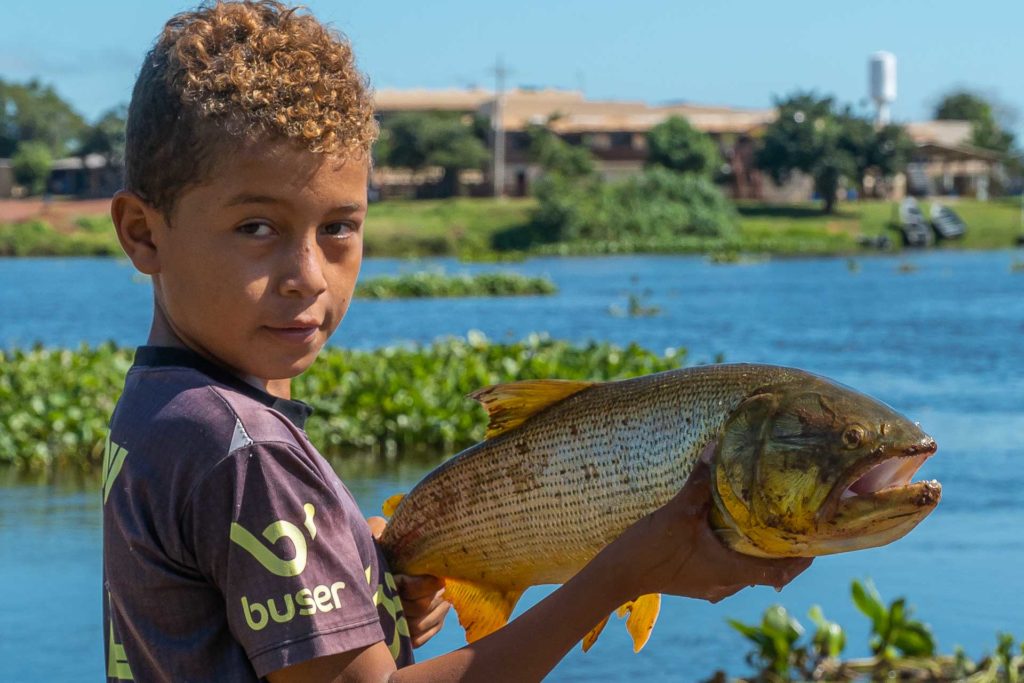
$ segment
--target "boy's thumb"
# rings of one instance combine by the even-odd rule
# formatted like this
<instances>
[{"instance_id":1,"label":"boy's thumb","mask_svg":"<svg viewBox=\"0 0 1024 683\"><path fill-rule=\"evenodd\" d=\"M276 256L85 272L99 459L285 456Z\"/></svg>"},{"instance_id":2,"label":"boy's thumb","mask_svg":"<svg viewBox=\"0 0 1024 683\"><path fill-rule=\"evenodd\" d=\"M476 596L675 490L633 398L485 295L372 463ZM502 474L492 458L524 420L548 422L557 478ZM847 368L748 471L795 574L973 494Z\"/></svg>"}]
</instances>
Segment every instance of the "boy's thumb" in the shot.
<instances>
[{"instance_id":1,"label":"boy's thumb","mask_svg":"<svg viewBox=\"0 0 1024 683\"><path fill-rule=\"evenodd\" d=\"M679 502L694 509L704 509L711 503L710 467L702 460L698 460L694 468L677 497Z\"/></svg>"}]
</instances>

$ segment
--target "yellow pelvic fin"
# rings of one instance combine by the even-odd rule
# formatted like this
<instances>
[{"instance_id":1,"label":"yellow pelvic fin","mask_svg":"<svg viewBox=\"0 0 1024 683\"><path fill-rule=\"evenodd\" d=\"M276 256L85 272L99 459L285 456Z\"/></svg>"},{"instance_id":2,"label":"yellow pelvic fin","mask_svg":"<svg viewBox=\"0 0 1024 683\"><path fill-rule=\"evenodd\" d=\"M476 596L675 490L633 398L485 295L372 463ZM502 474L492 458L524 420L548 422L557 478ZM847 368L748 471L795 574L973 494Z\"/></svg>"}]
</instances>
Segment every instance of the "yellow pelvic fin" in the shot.
<instances>
[{"instance_id":1,"label":"yellow pelvic fin","mask_svg":"<svg viewBox=\"0 0 1024 683\"><path fill-rule=\"evenodd\" d=\"M506 624L523 591L516 589L506 591L490 586L446 578L444 596L453 606L466 633L467 642L471 643L497 630Z\"/></svg>"},{"instance_id":2,"label":"yellow pelvic fin","mask_svg":"<svg viewBox=\"0 0 1024 683\"><path fill-rule=\"evenodd\" d=\"M487 411L490 419L485 438L489 439L504 433L518 426L534 415L552 405L596 384L596 382L565 380L527 380L518 382L490 386L474 392L468 395L482 404Z\"/></svg>"},{"instance_id":3,"label":"yellow pelvic fin","mask_svg":"<svg viewBox=\"0 0 1024 683\"><path fill-rule=\"evenodd\" d=\"M617 612L620 617L628 614L626 625L627 630L632 638L635 653L639 653L648 640L655 624L660 610L660 594L655 593L641 596L634 601L629 602L618 608Z\"/></svg>"},{"instance_id":4,"label":"yellow pelvic fin","mask_svg":"<svg viewBox=\"0 0 1024 683\"><path fill-rule=\"evenodd\" d=\"M582 651L587 652L597 640L611 616L610 614L604 617L591 631L586 634L582 641Z\"/></svg>"},{"instance_id":5,"label":"yellow pelvic fin","mask_svg":"<svg viewBox=\"0 0 1024 683\"><path fill-rule=\"evenodd\" d=\"M387 517L389 517L393 515L399 504L406 495L402 493L398 493L393 495L386 499L382 505L382 514Z\"/></svg>"}]
</instances>

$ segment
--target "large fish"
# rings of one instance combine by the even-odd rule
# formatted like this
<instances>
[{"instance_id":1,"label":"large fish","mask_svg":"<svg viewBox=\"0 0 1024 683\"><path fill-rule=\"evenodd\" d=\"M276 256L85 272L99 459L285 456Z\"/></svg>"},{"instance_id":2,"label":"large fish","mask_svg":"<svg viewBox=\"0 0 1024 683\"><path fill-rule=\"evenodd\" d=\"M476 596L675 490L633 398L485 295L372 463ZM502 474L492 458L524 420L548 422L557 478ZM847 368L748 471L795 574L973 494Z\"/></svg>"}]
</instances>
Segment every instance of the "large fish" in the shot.
<instances>
[{"instance_id":1,"label":"large fish","mask_svg":"<svg viewBox=\"0 0 1024 683\"><path fill-rule=\"evenodd\" d=\"M710 460L713 506L709 518L723 542L738 552L764 557L816 556L879 546L903 537L933 510L942 494L939 482L910 482L911 477L937 446L919 427L884 404L827 379L799 370L765 365L733 364L689 368L607 383L550 380L526 381L489 387L470 395L484 405L490 417L486 440L458 454L431 472L406 497L394 496L384 506L391 518L379 541L395 571L444 577L448 597L471 643L504 625L523 591L534 584L564 583L633 523L666 503L680 490L700 457ZM620 608L638 651L648 637L659 609L659 595L644 596ZM607 618L584 639L584 650L592 646Z\"/></svg>"}]
</instances>

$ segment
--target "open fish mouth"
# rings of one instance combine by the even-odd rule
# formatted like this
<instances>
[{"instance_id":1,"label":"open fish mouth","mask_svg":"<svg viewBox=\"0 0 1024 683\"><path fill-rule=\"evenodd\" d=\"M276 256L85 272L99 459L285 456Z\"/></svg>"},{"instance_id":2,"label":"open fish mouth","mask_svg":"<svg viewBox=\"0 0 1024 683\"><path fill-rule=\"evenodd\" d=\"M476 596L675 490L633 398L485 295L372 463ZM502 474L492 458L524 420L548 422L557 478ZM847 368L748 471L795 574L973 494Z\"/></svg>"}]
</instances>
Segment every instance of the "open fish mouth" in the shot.
<instances>
[{"instance_id":1,"label":"open fish mouth","mask_svg":"<svg viewBox=\"0 0 1024 683\"><path fill-rule=\"evenodd\" d=\"M841 507L855 501L860 505L871 500L883 508L889 504L909 504L923 508L932 508L937 504L941 495L941 485L936 480L912 482L912 478L928 458L936 452L937 446L932 437L924 437L918 442L902 448L888 449L877 455L864 459L845 474L835 486L822 507L818 520L824 521L833 519Z\"/></svg>"}]
</instances>

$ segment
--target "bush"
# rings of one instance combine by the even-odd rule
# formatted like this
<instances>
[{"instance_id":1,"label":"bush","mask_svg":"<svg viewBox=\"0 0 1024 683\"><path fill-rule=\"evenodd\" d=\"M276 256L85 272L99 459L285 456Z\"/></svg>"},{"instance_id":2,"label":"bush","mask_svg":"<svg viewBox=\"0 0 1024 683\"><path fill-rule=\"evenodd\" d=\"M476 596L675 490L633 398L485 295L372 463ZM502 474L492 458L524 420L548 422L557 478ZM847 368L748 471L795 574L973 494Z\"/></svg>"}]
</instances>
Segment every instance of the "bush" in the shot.
<instances>
[{"instance_id":1,"label":"bush","mask_svg":"<svg viewBox=\"0 0 1024 683\"><path fill-rule=\"evenodd\" d=\"M536 191L539 204L532 231L518 231L514 237L506 235L504 246L523 248L540 244L599 240L607 242L656 240L667 241L696 237L730 239L738 235L738 216L733 206L709 179L693 174L682 174L657 166L621 183L610 185L595 178L572 180L556 175L548 176L537 182ZM501 240L495 240L495 247L501 246Z\"/></svg>"},{"instance_id":2,"label":"bush","mask_svg":"<svg viewBox=\"0 0 1024 683\"><path fill-rule=\"evenodd\" d=\"M16 182L27 187L30 194L41 194L46 190L47 182L53 162L52 155L49 148L45 143L37 141L24 141L19 143L11 159L12 169Z\"/></svg>"},{"instance_id":3,"label":"bush","mask_svg":"<svg viewBox=\"0 0 1024 683\"><path fill-rule=\"evenodd\" d=\"M0 256L108 256L123 255L113 230L83 230L69 234L59 233L44 221L33 220L11 224L0 224Z\"/></svg>"}]
</instances>

